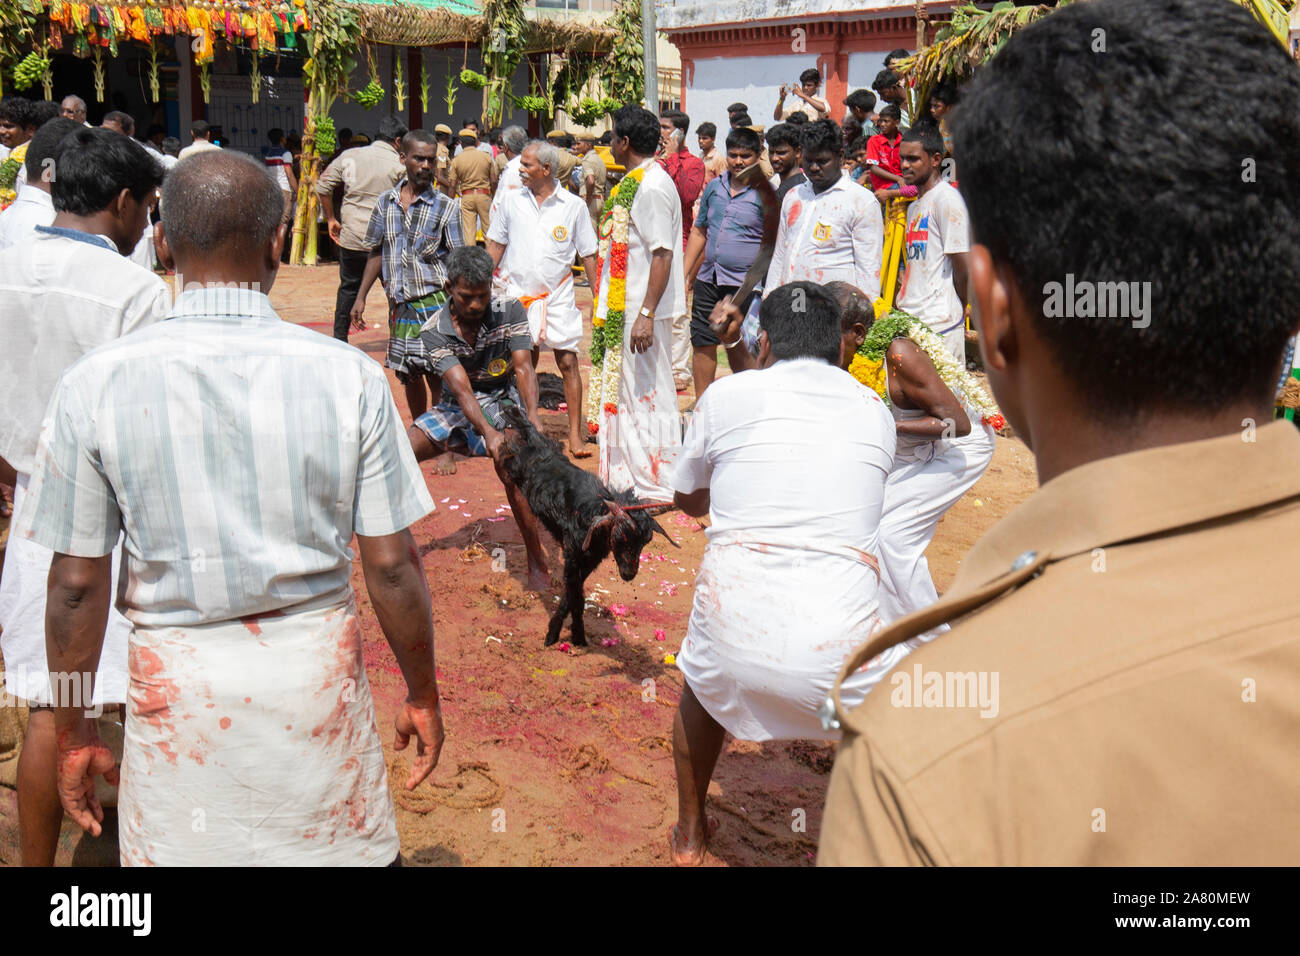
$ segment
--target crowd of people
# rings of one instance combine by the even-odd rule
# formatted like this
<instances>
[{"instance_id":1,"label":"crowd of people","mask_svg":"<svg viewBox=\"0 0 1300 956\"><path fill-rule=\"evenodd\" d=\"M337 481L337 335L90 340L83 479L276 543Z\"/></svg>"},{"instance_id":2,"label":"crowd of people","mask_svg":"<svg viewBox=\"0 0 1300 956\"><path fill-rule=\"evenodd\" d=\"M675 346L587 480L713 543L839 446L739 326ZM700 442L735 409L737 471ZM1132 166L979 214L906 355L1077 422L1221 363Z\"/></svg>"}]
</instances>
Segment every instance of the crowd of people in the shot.
<instances>
[{"instance_id":1,"label":"crowd of people","mask_svg":"<svg viewBox=\"0 0 1300 956\"><path fill-rule=\"evenodd\" d=\"M411 130L393 116L328 163L315 187L340 271L332 338L280 320L270 301L298 191L291 138L274 129L259 160L218 146L198 121L189 144L139 142L125 113L88 128L83 101L0 100L0 140L22 167L0 225L1 481L13 488L14 523L0 580L0 640L8 692L31 708L17 779L23 862L51 864L63 815L96 834L104 819L95 779L117 783L120 854L124 864L400 863L393 802L364 667L351 567L354 536L372 607L409 689L395 720L398 751L415 742L407 790L430 775L443 746L431 598L410 527L435 508L427 482L452 482L457 455L492 460L527 550L530 587L551 586L537 520L505 469L512 407L540 429L537 361L550 348L564 384L569 455L590 458L609 488L710 521L678 664L686 681L672 730L679 817L669 836L674 863L701 863L715 830L706 795L724 740L842 739L820 840L824 863L1264 862L1296 851L1272 826L1291 799L1295 673L1294 601L1250 583L1299 557L1300 438L1289 424L1264 425L1295 328L1300 75L1249 16L1209 0L1170 0L1159 24L1117 0L1064 9L1013 39L967 90L939 89L924 116L909 116L904 81L888 68L834 120L815 69L781 91L767 130L733 103L724 135L680 112L619 107L604 138L558 132L533 140L521 127ZM976 546L941 599L924 556L942 517L987 469L1005 420L1035 453L1042 488ZM1155 285L1161 315L1139 334L1105 315L1051 320L1040 307L1047 282L1142 276ZM980 711L897 691L902 660L938 674L1000 673L1006 696ZM383 367L349 344L377 280L387 301L388 340ZM975 313L994 401L966 369L967 311ZM897 277L884 273L885 220L901 206L907 221ZM1201 174L1242 154L1260 165L1250 188ZM1252 742L1231 775L1207 773L1229 733ZM1212 15L1238 54L1217 66L1201 22ZM1113 54L1095 58L1079 40L1098 20L1111 29ZM1257 674L1278 688L1243 709L1232 686ZM1104 121L1126 131L1125 150L1089 149ZM579 355L588 334L596 343L586 402ZM1098 805L1128 836L1088 830ZM400 383L411 424L404 428L384 368ZM1049 160L1072 165L1058 177L1021 175ZM1249 256L1170 251L1186 240ZM1203 557L1234 555L1218 582ZM1214 592L1222 608L1200 615L1197 600ZM1192 154L1176 145L1195 132L1206 147ZM897 278L897 311L880 297Z\"/></svg>"}]
</instances>

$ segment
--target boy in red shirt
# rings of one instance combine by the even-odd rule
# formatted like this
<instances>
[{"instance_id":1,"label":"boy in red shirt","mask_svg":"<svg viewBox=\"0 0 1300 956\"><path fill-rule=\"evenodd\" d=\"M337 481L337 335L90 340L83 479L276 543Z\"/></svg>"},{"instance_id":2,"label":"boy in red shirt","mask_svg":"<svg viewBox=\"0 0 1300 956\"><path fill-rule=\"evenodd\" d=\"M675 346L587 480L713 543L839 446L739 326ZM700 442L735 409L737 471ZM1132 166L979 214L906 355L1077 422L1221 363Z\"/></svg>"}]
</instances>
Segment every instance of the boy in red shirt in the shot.
<instances>
[{"instance_id":1,"label":"boy in red shirt","mask_svg":"<svg viewBox=\"0 0 1300 956\"><path fill-rule=\"evenodd\" d=\"M901 113L898 107L890 104L879 111L879 125L882 132L871 137L867 144L865 161L870 170L871 187L873 191L903 185L899 152L902 137L899 131Z\"/></svg>"}]
</instances>

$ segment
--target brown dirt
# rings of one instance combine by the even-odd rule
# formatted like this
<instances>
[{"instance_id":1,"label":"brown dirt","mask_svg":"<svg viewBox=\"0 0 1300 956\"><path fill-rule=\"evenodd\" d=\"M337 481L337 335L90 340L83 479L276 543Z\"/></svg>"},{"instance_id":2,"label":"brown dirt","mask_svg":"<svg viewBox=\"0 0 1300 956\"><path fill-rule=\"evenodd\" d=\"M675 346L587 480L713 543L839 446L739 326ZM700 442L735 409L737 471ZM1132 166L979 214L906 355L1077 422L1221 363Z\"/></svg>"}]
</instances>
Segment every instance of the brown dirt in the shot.
<instances>
[{"instance_id":1,"label":"brown dirt","mask_svg":"<svg viewBox=\"0 0 1300 956\"><path fill-rule=\"evenodd\" d=\"M664 658L680 647L691 605L694 577L706 540L699 522L673 512L662 520L681 550L656 539L647 549L638 578L625 584L609 561L588 579L587 648L542 647L551 600L526 591L523 545L498 481L487 459L460 460L457 474L441 478L428 463L423 469L438 510L413 527L433 597L437 654L447 742L431 779L411 795L394 786L403 856L414 865L509 864L664 864L677 802L671 748L673 714L683 685L680 672ZM712 865L812 865L834 745L807 742L753 743L728 740L709 795L722 824L710 850ZM1001 438L987 475L942 521L928 555L937 586L945 589L969 546L1035 487L1032 456L1018 440ZM331 334L336 267L284 268L270 296L281 317ZM393 656L377 626L358 561L352 578L362 612L365 653L381 734L391 746L393 714L406 692ZM385 316L382 292L376 287L366 309L371 326L352 341L382 363L386 329L372 327ZM541 411L546 432L562 440L567 427L563 413ZM406 757L389 749L391 780L405 777ZM547 537L555 582L560 570L558 551ZM398 407L407 416L401 389L388 373ZM544 352L539 370L556 372L552 356ZM579 283L579 306L586 310L590 292ZM595 471L594 457L581 465Z\"/></svg>"}]
</instances>

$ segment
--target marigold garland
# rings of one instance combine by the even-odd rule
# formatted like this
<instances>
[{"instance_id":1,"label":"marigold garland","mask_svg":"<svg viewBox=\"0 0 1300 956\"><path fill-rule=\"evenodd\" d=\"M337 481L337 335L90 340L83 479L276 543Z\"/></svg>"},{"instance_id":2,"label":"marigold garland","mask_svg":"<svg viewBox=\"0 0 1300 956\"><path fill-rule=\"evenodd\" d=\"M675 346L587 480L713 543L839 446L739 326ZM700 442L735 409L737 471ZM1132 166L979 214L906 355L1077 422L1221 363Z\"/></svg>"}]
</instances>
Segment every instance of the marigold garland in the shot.
<instances>
[{"instance_id":1,"label":"marigold garland","mask_svg":"<svg viewBox=\"0 0 1300 956\"><path fill-rule=\"evenodd\" d=\"M588 389L586 413L588 432L598 434L600 414L616 414L623 356L623 336L626 305L626 286L628 259L627 243L630 221L630 209L645 172L644 168L633 170L624 177L606 201L604 213L598 227L598 246L596 266L597 294L608 263L609 275L605 317L593 317L593 334L590 354L593 367Z\"/></svg>"},{"instance_id":2,"label":"marigold garland","mask_svg":"<svg viewBox=\"0 0 1300 956\"><path fill-rule=\"evenodd\" d=\"M896 338L908 338L930 358L945 385L951 389L957 398L976 412L983 423L999 431L1007 425L995 402L979 382L951 356L941 338L924 323L910 314L894 309L884 312L881 300L876 300L877 318L850 364L849 371L858 381L877 392L886 403L890 403L884 365L885 353Z\"/></svg>"},{"instance_id":3,"label":"marigold garland","mask_svg":"<svg viewBox=\"0 0 1300 956\"><path fill-rule=\"evenodd\" d=\"M29 140L15 148L0 166L0 212L9 207L16 198L16 189L17 177L25 161Z\"/></svg>"}]
</instances>

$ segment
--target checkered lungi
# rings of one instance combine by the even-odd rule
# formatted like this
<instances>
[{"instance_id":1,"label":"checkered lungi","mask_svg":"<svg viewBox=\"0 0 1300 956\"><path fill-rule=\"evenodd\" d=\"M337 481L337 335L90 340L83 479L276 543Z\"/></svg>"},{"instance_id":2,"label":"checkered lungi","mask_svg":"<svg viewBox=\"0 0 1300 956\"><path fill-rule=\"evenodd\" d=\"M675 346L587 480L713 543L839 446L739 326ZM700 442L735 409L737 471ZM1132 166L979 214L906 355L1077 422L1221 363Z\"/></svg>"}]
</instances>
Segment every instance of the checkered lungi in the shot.
<instances>
[{"instance_id":1,"label":"checkered lungi","mask_svg":"<svg viewBox=\"0 0 1300 956\"><path fill-rule=\"evenodd\" d=\"M433 371L419 333L425 323L436 316L448 299L446 292L435 292L421 298L397 305L392 311L389 318L389 338L384 366L394 371L400 383L407 384L416 376Z\"/></svg>"},{"instance_id":2,"label":"checkered lungi","mask_svg":"<svg viewBox=\"0 0 1300 956\"><path fill-rule=\"evenodd\" d=\"M450 447L463 443L471 456L483 456L487 454L486 444L482 436L473 428L463 410L448 390L444 390L444 396L441 402L414 420L413 424L426 434L433 442ZM474 395L488 421L494 428L501 429L506 427L501 413L512 405L522 407L522 400L515 386L512 382L507 388L488 392L475 391Z\"/></svg>"}]
</instances>

